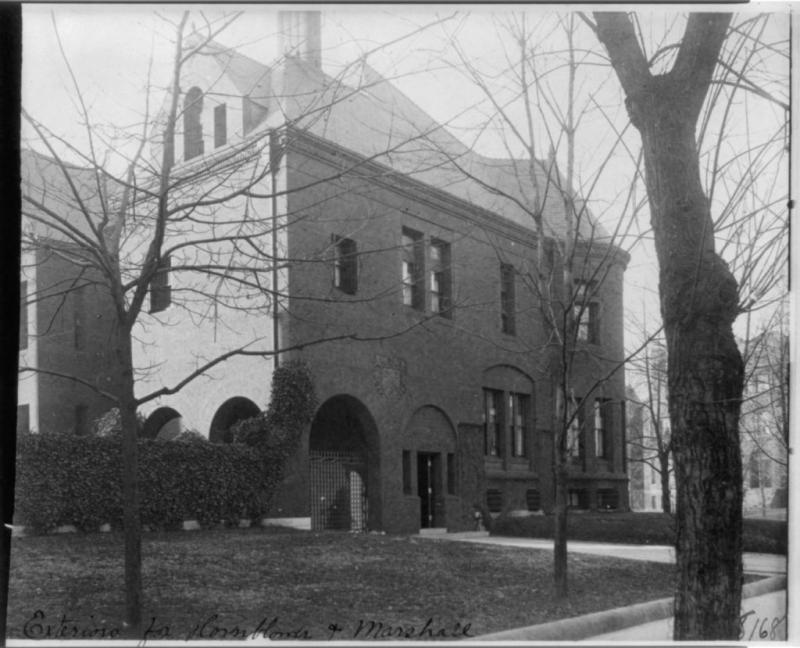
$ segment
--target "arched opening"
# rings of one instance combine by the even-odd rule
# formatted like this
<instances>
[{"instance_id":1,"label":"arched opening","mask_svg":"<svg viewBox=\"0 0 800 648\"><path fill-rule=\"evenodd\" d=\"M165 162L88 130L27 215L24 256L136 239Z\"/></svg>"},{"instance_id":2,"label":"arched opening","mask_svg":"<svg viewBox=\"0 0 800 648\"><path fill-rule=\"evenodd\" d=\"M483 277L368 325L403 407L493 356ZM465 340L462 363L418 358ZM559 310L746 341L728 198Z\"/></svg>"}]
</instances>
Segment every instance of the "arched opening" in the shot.
<instances>
[{"instance_id":1,"label":"arched opening","mask_svg":"<svg viewBox=\"0 0 800 648\"><path fill-rule=\"evenodd\" d=\"M184 159L188 160L192 158L203 154L204 150L203 142L202 121L201 121L203 102L203 94L199 87L194 86L186 94L184 101Z\"/></svg>"},{"instance_id":2,"label":"arched opening","mask_svg":"<svg viewBox=\"0 0 800 648\"><path fill-rule=\"evenodd\" d=\"M426 405L416 410L406 425L404 437L409 445L416 453L416 494L419 499L419 520L420 528L447 527L448 507L447 496L459 495L456 472L456 453L457 447L455 430L448 416L440 408L430 405ZM409 490L413 492L413 484L409 484ZM455 514L451 510L450 517Z\"/></svg>"},{"instance_id":3,"label":"arched opening","mask_svg":"<svg viewBox=\"0 0 800 648\"><path fill-rule=\"evenodd\" d=\"M312 529L319 530L323 529L362 531L378 526L379 497L379 457L377 443L377 426L367 408L358 400L350 396L343 395L331 398L320 407L312 422L309 443L309 464Z\"/></svg>"},{"instance_id":4,"label":"arched opening","mask_svg":"<svg viewBox=\"0 0 800 648\"><path fill-rule=\"evenodd\" d=\"M209 440L213 443L230 443L234 440L231 428L240 421L257 416L260 412L259 408L250 400L244 397L234 397L225 401L217 410L211 422L209 433Z\"/></svg>"},{"instance_id":5,"label":"arched opening","mask_svg":"<svg viewBox=\"0 0 800 648\"><path fill-rule=\"evenodd\" d=\"M169 440L179 435L182 430L182 423L181 414L173 408L167 406L156 408L147 418L142 428L141 434L142 438L152 439Z\"/></svg>"}]
</instances>

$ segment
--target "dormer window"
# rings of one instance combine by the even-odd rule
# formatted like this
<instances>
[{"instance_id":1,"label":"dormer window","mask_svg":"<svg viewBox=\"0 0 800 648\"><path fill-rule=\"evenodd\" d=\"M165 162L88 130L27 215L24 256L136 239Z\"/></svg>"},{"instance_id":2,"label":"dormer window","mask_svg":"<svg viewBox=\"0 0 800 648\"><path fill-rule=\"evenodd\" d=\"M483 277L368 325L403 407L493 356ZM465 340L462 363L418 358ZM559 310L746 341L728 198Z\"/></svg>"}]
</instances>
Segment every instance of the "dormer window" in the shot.
<instances>
[{"instance_id":1,"label":"dormer window","mask_svg":"<svg viewBox=\"0 0 800 648\"><path fill-rule=\"evenodd\" d=\"M225 145L227 141L227 131L226 104L219 104L214 109L214 146L217 148Z\"/></svg>"},{"instance_id":2,"label":"dormer window","mask_svg":"<svg viewBox=\"0 0 800 648\"><path fill-rule=\"evenodd\" d=\"M203 143L203 136L201 119L203 103L203 92L197 87L192 87L186 94L184 102L184 159L188 160L203 154L204 150Z\"/></svg>"}]
</instances>

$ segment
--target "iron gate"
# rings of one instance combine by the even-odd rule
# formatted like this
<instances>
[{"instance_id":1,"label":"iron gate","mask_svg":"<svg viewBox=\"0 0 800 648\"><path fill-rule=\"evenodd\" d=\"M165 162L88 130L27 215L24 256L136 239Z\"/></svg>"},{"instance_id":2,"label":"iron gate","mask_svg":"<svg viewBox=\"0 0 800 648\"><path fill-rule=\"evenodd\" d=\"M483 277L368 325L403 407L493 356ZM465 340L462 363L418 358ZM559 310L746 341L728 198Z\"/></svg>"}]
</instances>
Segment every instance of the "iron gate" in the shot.
<instances>
[{"instance_id":1,"label":"iron gate","mask_svg":"<svg viewBox=\"0 0 800 648\"><path fill-rule=\"evenodd\" d=\"M340 530L365 531L367 522L366 463L361 455L354 453L331 451L309 451L312 530Z\"/></svg>"}]
</instances>

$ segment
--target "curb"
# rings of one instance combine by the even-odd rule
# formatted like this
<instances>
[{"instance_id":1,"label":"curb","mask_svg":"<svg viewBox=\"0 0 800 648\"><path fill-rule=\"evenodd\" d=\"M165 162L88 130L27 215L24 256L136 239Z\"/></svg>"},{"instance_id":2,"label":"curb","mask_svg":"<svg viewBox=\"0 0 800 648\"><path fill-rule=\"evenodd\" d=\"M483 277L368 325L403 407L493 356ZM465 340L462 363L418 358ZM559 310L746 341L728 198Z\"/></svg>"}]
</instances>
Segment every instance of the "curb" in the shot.
<instances>
[{"instance_id":1,"label":"curb","mask_svg":"<svg viewBox=\"0 0 800 648\"><path fill-rule=\"evenodd\" d=\"M643 624L668 618L673 616L673 597L652 601L537 625L508 630L476 637L479 641L577 641ZM768 578L744 585L742 592L742 600L764 594L785 589L787 585L787 577L782 575Z\"/></svg>"}]
</instances>

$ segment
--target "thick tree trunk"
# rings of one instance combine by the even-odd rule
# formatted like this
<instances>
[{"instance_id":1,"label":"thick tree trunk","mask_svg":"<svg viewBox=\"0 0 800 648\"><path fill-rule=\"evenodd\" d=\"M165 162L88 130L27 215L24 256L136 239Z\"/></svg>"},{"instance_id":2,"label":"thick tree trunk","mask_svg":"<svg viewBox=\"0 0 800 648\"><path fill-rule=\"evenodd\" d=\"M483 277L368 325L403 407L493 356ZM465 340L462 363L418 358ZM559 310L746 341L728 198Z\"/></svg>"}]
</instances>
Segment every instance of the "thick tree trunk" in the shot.
<instances>
[{"instance_id":1,"label":"thick tree trunk","mask_svg":"<svg viewBox=\"0 0 800 648\"><path fill-rule=\"evenodd\" d=\"M662 453L659 455L660 471L660 477L662 504L662 508L663 512L670 514L672 513L671 495L669 475L669 453Z\"/></svg>"},{"instance_id":2,"label":"thick tree trunk","mask_svg":"<svg viewBox=\"0 0 800 648\"><path fill-rule=\"evenodd\" d=\"M126 633L130 638L141 639L142 629L141 527L139 505L138 460L136 404L134 394L131 345L129 334L120 326L116 343L116 349L121 375L121 393L120 412L122 428L121 461L122 468L125 582L126 602Z\"/></svg>"},{"instance_id":3,"label":"thick tree trunk","mask_svg":"<svg viewBox=\"0 0 800 648\"><path fill-rule=\"evenodd\" d=\"M671 71L653 76L630 18L626 14L596 12L597 30L624 90L629 116L642 137L649 204L659 265L661 310L668 350L669 411L672 427L672 445L677 492L676 521L677 584L674 635L675 640L734 640L738 638L742 579L742 476L738 428L744 369L731 327L738 313L738 291L736 281L714 248L714 232L709 205L701 184L695 129L731 19L728 13L691 13Z\"/></svg>"},{"instance_id":4,"label":"thick tree trunk","mask_svg":"<svg viewBox=\"0 0 800 648\"><path fill-rule=\"evenodd\" d=\"M738 639L742 572L742 487L738 424L743 384L743 363L731 327L738 313L738 291L735 279L714 249L713 228L708 203L701 184L693 121L683 113L680 86L663 82L654 85L647 94L628 99L632 119L643 136L647 183L660 272L661 308L668 348L669 405L677 491L677 556L679 579L676 599L675 640Z\"/></svg>"}]
</instances>

